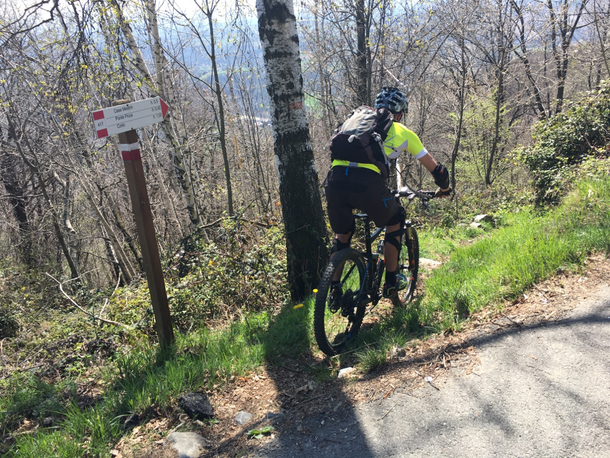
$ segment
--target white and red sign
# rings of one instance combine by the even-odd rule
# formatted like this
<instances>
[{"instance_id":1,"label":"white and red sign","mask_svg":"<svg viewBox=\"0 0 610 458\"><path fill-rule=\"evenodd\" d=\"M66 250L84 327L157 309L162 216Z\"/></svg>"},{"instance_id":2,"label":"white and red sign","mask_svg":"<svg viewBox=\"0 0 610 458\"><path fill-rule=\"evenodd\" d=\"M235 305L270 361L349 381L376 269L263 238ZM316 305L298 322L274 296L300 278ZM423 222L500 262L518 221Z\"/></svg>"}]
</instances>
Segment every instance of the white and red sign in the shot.
<instances>
[{"instance_id":1,"label":"white and red sign","mask_svg":"<svg viewBox=\"0 0 610 458\"><path fill-rule=\"evenodd\" d=\"M159 96L147 99L115 106L93 112L93 119L97 137L98 139L161 122L166 116L169 107Z\"/></svg>"}]
</instances>

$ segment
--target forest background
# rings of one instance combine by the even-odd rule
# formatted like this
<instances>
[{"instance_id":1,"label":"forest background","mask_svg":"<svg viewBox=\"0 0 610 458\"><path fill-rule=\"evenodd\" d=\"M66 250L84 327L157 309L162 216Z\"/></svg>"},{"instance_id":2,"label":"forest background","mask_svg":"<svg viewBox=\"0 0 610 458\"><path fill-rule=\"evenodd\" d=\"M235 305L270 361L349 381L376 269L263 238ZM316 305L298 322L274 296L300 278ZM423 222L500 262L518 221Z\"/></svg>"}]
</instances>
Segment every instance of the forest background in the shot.
<instances>
[{"instance_id":1,"label":"forest background","mask_svg":"<svg viewBox=\"0 0 610 458\"><path fill-rule=\"evenodd\" d=\"M164 123L140 130L143 158L158 241L168 275L183 277L195 267L214 274L217 259L238 248L231 270L222 263L220 291L200 301L201 315L211 318L226 307L258 308L261 296L284 297L287 274L278 264L269 277L260 270L284 258L280 243L270 243L276 230L282 232L282 194L300 194L300 208L284 208L284 214L303 211L315 204L317 190L293 181L282 192L277 172L271 109L253 5L212 1L186 3L112 2L41 2L30 5L2 3L0 99L0 172L4 189L0 205L0 258L8 271L20 274L18 284L56 291L58 287L45 272L87 297L114 285L127 285L140 276L142 263L116 137L96 141L90 113L121 99L137 100L159 95L172 107ZM302 64L304 102L317 180L321 182L329 166L328 136L355 105L368 104L382 85L396 85L408 93L410 110L405 123L420 136L429 152L449 166L455 197L438 224L450 226L478 212L494 210L516 199L528 199L529 172L512 152L516 146L531 144L531 125L563 111L567 99L583 91L597 89L608 70L605 58L609 5L588 1L405 2L359 0L352 2L305 1L296 5ZM417 187L430 186L428 174L409 157L402 157L397 164L399 186L403 180ZM552 200L559 188L547 178L540 199ZM327 255L320 251L320 264L309 268L308 286L314 283ZM304 296L305 287L301 285L293 299ZM197 244L199 256L188 258ZM249 288L233 288L245 280ZM262 248L278 251L259 253Z\"/></svg>"}]
</instances>

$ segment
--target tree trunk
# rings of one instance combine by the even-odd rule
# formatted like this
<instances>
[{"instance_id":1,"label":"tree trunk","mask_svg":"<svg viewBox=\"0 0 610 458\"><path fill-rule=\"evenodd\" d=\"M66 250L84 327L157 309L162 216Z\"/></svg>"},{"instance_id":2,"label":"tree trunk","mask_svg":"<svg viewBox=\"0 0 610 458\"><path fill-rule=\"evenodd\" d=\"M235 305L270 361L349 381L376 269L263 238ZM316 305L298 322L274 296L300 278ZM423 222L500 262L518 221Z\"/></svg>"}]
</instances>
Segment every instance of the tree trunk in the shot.
<instances>
[{"instance_id":1,"label":"tree trunk","mask_svg":"<svg viewBox=\"0 0 610 458\"><path fill-rule=\"evenodd\" d=\"M264 51L264 60L267 73L267 88L271 102L275 150L279 180L279 189L286 235L288 274L293 300L299 300L311 293L311 286L319 283L320 273L328 258L327 233L319 190L319 185L304 107L299 42L292 0L257 0L259 32Z\"/></svg>"},{"instance_id":2,"label":"tree trunk","mask_svg":"<svg viewBox=\"0 0 610 458\"><path fill-rule=\"evenodd\" d=\"M583 0L579 5L576 14L570 13L569 8L570 6L568 0L561 0L559 7L559 12L555 11L552 0L547 0L547 5L549 12L551 23L551 36L553 55L556 67L557 85L557 90L555 114L562 112L565 93L565 86L567 78L569 59L569 49L571 45L575 31L577 27L583 12L588 3L588 0ZM571 25L569 21L570 17L574 17ZM559 48L556 44L559 37Z\"/></svg>"},{"instance_id":3,"label":"tree trunk","mask_svg":"<svg viewBox=\"0 0 610 458\"><path fill-rule=\"evenodd\" d=\"M108 222L101 208L95 202L93 194L85 180L81 179L80 183L92 207L98 216L100 222L104 232L106 233L114 247L114 251L118 258L119 264L123 273L123 278L127 284L131 283L136 274L127 256L122 247L121 243Z\"/></svg>"},{"instance_id":4,"label":"tree trunk","mask_svg":"<svg viewBox=\"0 0 610 458\"><path fill-rule=\"evenodd\" d=\"M80 278L80 274L76 262L70 253L68 245L63 234L59 223L60 217L54 204L47 191L45 180L41 173L36 156L27 136L22 133L22 137L15 142L16 148L19 155L30 171L32 175L36 177L41 192L45 201L49 208L53 227L63 254L68 264L70 271L74 287L78 289L83 286L83 279ZM34 158L34 162L28 159L21 145L22 141ZM17 131L11 117L6 113L9 126L12 131Z\"/></svg>"},{"instance_id":5,"label":"tree trunk","mask_svg":"<svg viewBox=\"0 0 610 458\"><path fill-rule=\"evenodd\" d=\"M460 79L457 81L458 85L457 98L458 96L458 111L457 115L458 119L454 144L452 149L451 158L451 186L455 191L456 185L456 161L458 156L463 130L464 109L466 96L466 81L467 71L465 55L465 40L463 36L459 37L461 57L460 62L461 66L460 71Z\"/></svg>"},{"instance_id":6,"label":"tree trunk","mask_svg":"<svg viewBox=\"0 0 610 458\"><path fill-rule=\"evenodd\" d=\"M502 138L503 114L505 98L505 86L504 77L507 70L508 56L511 51L511 41L512 33L506 30L506 25L508 22L508 15L503 0L498 0L498 14L495 33L494 35L496 59L494 63L496 75L495 110L494 130L492 144L487 162L485 166L485 185L490 186L494 180L493 174L495 162L499 153Z\"/></svg>"},{"instance_id":7,"label":"tree trunk","mask_svg":"<svg viewBox=\"0 0 610 458\"><path fill-rule=\"evenodd\" d=\"M20 256L29 269L36 267L36 260L32 250L32 236L29 219L26 207L27 200L25 194L25 187L20 179L17 164L17 157L7 150L0 152L0 179L4 185L12 210L13 215L17 221L19 229L19 239L18 248Z\"/></svg>"},{"instance_id":8,"label":"tree trunk","mask_svg":"<svg viewBox=\"0 0 610 458\"><path fill-rule=\"evenodd\" d=\"M513 9L517 15L517 25L519 36L519 43L518 47L522 51L519 53L516 46L513 50L514 52L524 65L525 71L529 84L534 95L535 101L534 109L537 111L540 119L547 119L547 112L543 104L541 92L534 78L531 65L528 56L525 27L525 21L524 14L522 9L515 0L511 0L511 2Z\"/></svg>"},{"instance_id":9,"label":"tree trunk","mask_svg":"<svg viewBox=\"0 0 610 458\"><path fill-rule=\"evenodd\" d=\"M233 197L230 171L227 148L224 107L220 82L217 65L216 53L215 49L216 47L214 35L214 23L212 17L212 11L206 14L208 21L210 36L210 57L212 66L214 81L214 86L213 91L217 99L218 107L217 123L219 131L219 136L224 167L226 185L227 187L228 213L230 217L234 215L233 201Z\"/></svg>"},{"instance_id":10,"label":"tree trunk","mask_svg":"<svg viewBox=\"0 0 610 458\"><path fill-rule=\"evenodd\" d=\"M357 0L355 13L356 19L357 44L356 65L357 69L356 92L357 105L370 105L370 94L368 90L367 78L368 74L367 63L367 55L369 51L368 44L368 33L366 21L367 16L365 10L365 4L364 0Z\"/></svg>"}]
</instances>

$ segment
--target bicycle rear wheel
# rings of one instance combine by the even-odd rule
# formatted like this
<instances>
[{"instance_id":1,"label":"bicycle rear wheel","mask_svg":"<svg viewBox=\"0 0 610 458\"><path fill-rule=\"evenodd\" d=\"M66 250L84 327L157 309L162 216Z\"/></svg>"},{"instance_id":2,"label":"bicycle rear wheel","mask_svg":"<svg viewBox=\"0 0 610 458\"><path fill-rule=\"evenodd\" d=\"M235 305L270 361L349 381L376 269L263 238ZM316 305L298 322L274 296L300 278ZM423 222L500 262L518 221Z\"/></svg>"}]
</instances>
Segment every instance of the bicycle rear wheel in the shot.
<instances>
[{"instance_id":1,"label":"bicycle rear wheel","mask_svg":"<svg viewBox=\"0 0 610 458\"><path fill-rule=\"evenodd\" d=\"M365 272L365 260L361 253L351 248L347 248L336 253L325 270L316 295L314 314L314 331L316 340L319 347L327 356L333 356L341 352L349 341L355 338L361 325L365 310L365 306L361 299L360 292L364 284ZM331 282L336 273L340 273L340 281L339 285L332 287Z\"/></svg>"},{"instance_id":2,"label":"bicycle rear wheel","mask_svg":"<svg viewBox=\"0 0 610 458\"><path fill-rule=\"evenodd\" d=\"M407 288L398 292L398 295L392 299L395 306L403 306L412 300L416 285L418 276L419 262L419 246L417 233L414 227L409 226L405 228L405 232L402 236L401 242L403 246L401 250L398 266L398 273L402 274L407 278L408 282Z\"/></svg>"}]
</instances>

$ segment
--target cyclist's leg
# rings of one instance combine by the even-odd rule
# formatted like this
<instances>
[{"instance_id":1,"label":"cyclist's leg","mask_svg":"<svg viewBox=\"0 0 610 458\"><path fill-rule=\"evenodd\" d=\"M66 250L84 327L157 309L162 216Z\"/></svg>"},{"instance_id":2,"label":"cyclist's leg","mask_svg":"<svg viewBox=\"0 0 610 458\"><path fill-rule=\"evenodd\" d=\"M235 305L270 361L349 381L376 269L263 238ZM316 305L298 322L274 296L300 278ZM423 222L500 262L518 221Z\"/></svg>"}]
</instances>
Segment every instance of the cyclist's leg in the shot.
<instances>
[{"instance_id":1,"label":"cyclist's leg","mask_svg":"<svg viewBox=\"0 0 610 458\"><path fill-rule=\"evenodd\" d=\"M396 212L388 221L386 225L385 241L384 246L384 254L386 265L386 272L392 273L396 273L398 265L398 260L401 249L401 237L404 233L405 213L404 208L397 205ZM391 277L389 283L394 285L394 277Z\"/></svg>"},{"instance_id":2,"label":"cyclist's leg","mask_svg":"<svg viewBox=\"0 0 610 458\"><path fill-rule=\"evenodd\" d=\"M367 176L367 194L356 196L359 198L358 202L352 201L353 205L368 214L378 227L386 227L386 231L384 247L384 253L386 269L386 282L393 286L395 285L399 253L401 245L400 240L403 228L404 212L398 203L395 197L387 187L381 175L371 171Z\"/></svg>"},{"instance_id":3,"label":"cyclist's leg","mask_svg":"<svg viewBox=\"0 0 610 458\"><path fill-rule=\"evenodd\" d=\"M332 243L331 251L330 255L331 259L337 252L350 247L351 239L354 231L349 231L351 232L345 234L335 233L335 237Z\"/></svg>"},{"instance_id":4,"label":"cyclist's leg","mask_svg":"<svg viewBox=\"0 0 610 458\"><path fill-rule=\"evenodd\" d=\"M328 209L329 219L331 223L331 227L335 232L335 237L333 240L330 255L331 260L337 252L350 247L351 239L354 233L355 227L355 220L352 211L352 207L341 202L337 202L332 206L329 200ZM341 269L337 269L333 278L333 282L338 282L341 275Z\"/></svg>"},{"instance_id":5,"label":"cyclist's leg","mask_svg":"<svg viewBox=\"0 0 610 458\"><path fill-rule=\"evenodd\" d=\"M329 180L329 184L325 191L327 204L327 210L331 227L335 233L335 237L331 251L331 256L338 251L347 247L343 244L349 244L355 228L355 221L353 215L353 211L354 207L351 203L352 197L352 192L344 187L333 187L334 181Z\"/></svg>"},{"instance_id":6,"label":"cyclist's leg","mask_svg":"<svg viewBox=\"0 0 610 458\"><path fill-rule=\"evenodd\" d=\"M354 183L351 182L352 176L344 173L334 173L329 176L326 192L327 210L331 227L335 233L331 248L330 256L331 260L337 252L350 247L350 243L355 229L355 221L353 215L353 211L354 207L351 203ZM340 271L335 273L333 280L338 282L341 273Z\"/></svg>"},{"instance_id":7,"label":"cyclist's leg","mask_svg":"<svg viewBox=\"0 0 610 458\"><path fill-rule=\"evenodd\" d=\"M405 214L404 210L397 202L388 189L383 198L384 206L379 208L374 220L379 227L381 222L386 228L384 239L384 255L386 268L384 289L383 293L384 297L391 297L395 296L397 291L407 286L406 276L398 275L398 261L401 249L401 237L404 231L404 224Z\"/></svg>"},{"instance_id":8,"label":"cyclist's leg","mask_svg":"<svg viewBox=\"0 0 610 458\"><path fill-rule=\"evenodd\" d=\"M397 224L386 226L386 234L384 246L384 253L386 268L386 272L396 272L398 264L399 251L400 243L400 236L402 235L401 228L401 223ZM392 242L396 240L396 244Z\"/></svg>"},{"instance_id":9,"label":"cyclist's leg","mask_svg":"<svg viewBox=\"0 0 610 458\"><path fill-rule=\"evenodd\" d=\"M337 252L350 247L350 244L353 233L353 230L347 234L336 234L331 247L330 259L333 259ZM342 269L337 269L333 276L332 281L334 283L338 283L341 277Z\"/></svg>"},{"instance_id":10,"label":"cyclist's leg","mask_svg":"<svg viewBox=\"0 0 610 458\"><path fill-rule=\"evenodd\" d=\"M398 291L407 287L408 283L406 277L398 272L398 261L401 249L401 239L404 232L404 211L401 207L396 216L391 219L390 223L386 227L386 231L384 247L384 254L386 261L386 274L383 295L389 298L395 297ZM395 223L397 218L400 223Z\"/></svg>"}]
</instances>

